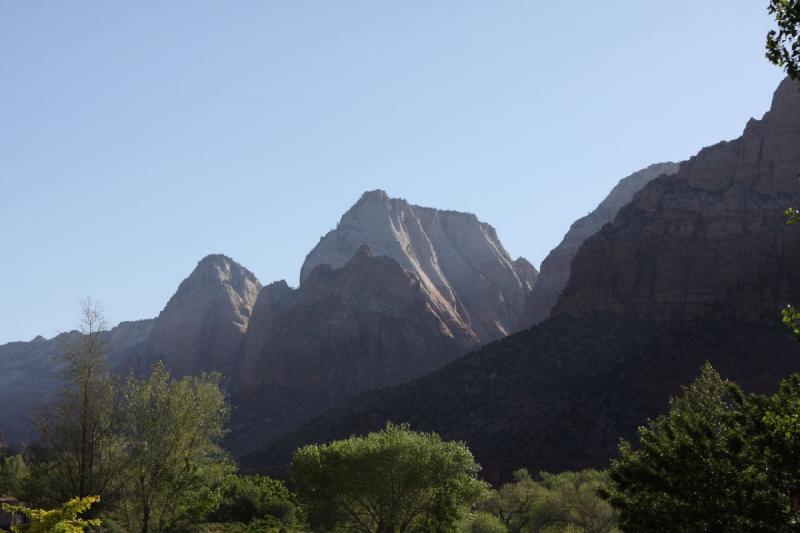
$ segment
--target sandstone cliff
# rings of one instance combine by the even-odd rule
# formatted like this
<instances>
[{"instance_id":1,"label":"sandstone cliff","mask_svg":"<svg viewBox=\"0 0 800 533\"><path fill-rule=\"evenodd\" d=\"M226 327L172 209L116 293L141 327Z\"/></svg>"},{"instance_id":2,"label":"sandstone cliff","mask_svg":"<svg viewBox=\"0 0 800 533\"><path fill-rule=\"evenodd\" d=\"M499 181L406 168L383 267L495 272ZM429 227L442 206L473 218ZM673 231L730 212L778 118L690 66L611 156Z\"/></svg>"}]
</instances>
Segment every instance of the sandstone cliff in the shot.
<instances>
[{"instance_id":1,"label":"sandstone cliff","mask_svg":"<svg viewBox=\"0 0 800 533\"><path fill-rule=\"evenodd\" d=\"M230 442L239 451L253 445L252 441L264 443L290 429L306 419L358 392L403 382L440 367L479 345L480 341L472 331L427 291L416 274L406 271L391 257L373 255L367 246L363 246L342 268L336 269L324 264L317 266L298 289L291 294L285 284L275 284L262 290L244 343L242 389L234 398L239 407L234 416L234 434ZM238 439L241 433L247 433L247 439Z\"/></svg>"},{"instance_id":2,"label":"sandstone cliff","mask_svg":"<svg viewBox=\"0 0 800 533\"><path fill-rule=\"evenodd\" d=\"M256 299L261 285L251 272L224 255L209 255L200 261L190 276L183 281L156 320L143 357L139 362L139 370L145 370L155 360L163 359L175 377L207 371L219 371L229 376L236 366L234 358L244 337Z\"/></svg>"},{"instance_id":3,"label":"sandstone cliff","mask_svg":"<svg viewBox=\"0 0 800 533\"><path fill-rule=\"evenodd\" d=\"M794 272L800 261L800 231L786 225L785 208L800 205L800 84L786 80L776 91L770 111L760 120L751 119L740 138L704 149L681 166L676 176L658 178L645 187L611 224L584 243L572 263L572 275L553 314L566 313L576 316L595 311L664 317L708 314L746 319L773 318L778 308L800 297Z\"/></svg>"},{"instance_id":4,"label":"sandstone cliff","mask_svg":"<svg viewBox=\"0 0 800 533\"><path fill-rule=\"evenodd\" d=\"M697 375L703 362L709 359L724 377L732 378L751 391L768 391L790 372L800 370L797 343L780 321L780 307L789 302L800 303L800 227L786 225L785 208L800 205L800 85L785 80L776 91L771 110L760 120L750 120L741 139L706 148L682 166L676 175L658 177L646 185L609 225L583 243L572 262L571 276L551 317L540 324L467 355L436 372L390 390L373 391L353 399L276 441L267 449L242 459L247 466L284 465L294 447L380 428L388 420L410 423L415 429L438 431L444 438L464 440L494 480L507 478L513 469L524 466L534 471L604 467L615 453L618 437L633 437L637 426L668 408L668 400Z\"/></svg>"},{"instance_id":5,"label":"sandstone cliff","mask_svg":"<svg viewBox=\"0 0 800 533\"><path fill-rule=\"evenodd\" d=\"M500 242L494 229L472 214L439 210L412 205L404 200L389 198L384 191L366 192L342 218L336 229L325 235L307 257L301 270L301 286L319 264L325 264L340 269L364 243L377 255L391 257L407 271L415 274L433 302L472 329L483 343L503 337L511 331L523 312L525 299L533 275L530 264L513 261Z\"/></svg>"},{"instance_id":6,"label":"sandstone cliff","mask_svg":"<svg viewBox=\"0 0 800 533\"><path fill-rule=\"evenodd\" d=\"M525 312L518 329L525 329L546 319L555 305L570 276L570 263L584 241L599 231L604 225L612 222L621 208L630 202L635 194L651 181L661 175L674 175L678 170L680 164L668 162L654 164L623 179L619 183L599 205L596 209L586 216L574 222L559 245L550 252L543 262L537 283L527 296Z\"/></svg>"}]
</instances>

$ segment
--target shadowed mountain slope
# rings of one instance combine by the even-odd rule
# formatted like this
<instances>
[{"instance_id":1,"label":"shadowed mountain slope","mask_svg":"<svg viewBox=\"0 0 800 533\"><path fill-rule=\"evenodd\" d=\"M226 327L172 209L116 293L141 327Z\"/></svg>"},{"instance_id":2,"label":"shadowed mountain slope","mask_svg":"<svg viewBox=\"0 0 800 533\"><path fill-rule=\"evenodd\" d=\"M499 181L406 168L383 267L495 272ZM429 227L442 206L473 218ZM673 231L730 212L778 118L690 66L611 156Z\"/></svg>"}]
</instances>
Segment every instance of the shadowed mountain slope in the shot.
<instances>
[{"instance_id":1,"label":"shadowed mountain slope","mask_svg":"<svg viewBox=\"0 0 800 533\"><path fill-rule=\"evenodd\" d=\"M794 274L800 264L800 228L785 225L784 209L800 204L800 85L785 80L776 91L771 110L760 120L750 120L741 138L707 148L684 164L676 175L659 177L646 185L612 222L582 245L573 260L570 280L550 318L538 326L489 345L428 376L391 390L373 391L311 421L262 452L248 456L243 462L251 467L284 465L295 446L379 428L386 420L411 423L413 428L440 432L443 437L465 440L494 480L507 477L515 467L557 469L601 466L614 454L618 436L632 436L638 424L667 408L667 399L696 376L703 361L712 360L723 376L736 380L750 390L768 390L789 372L800 370L800 349L780 322L780 309L788 302L800 302L800 278Z\"/></svg>"}]
</instances>

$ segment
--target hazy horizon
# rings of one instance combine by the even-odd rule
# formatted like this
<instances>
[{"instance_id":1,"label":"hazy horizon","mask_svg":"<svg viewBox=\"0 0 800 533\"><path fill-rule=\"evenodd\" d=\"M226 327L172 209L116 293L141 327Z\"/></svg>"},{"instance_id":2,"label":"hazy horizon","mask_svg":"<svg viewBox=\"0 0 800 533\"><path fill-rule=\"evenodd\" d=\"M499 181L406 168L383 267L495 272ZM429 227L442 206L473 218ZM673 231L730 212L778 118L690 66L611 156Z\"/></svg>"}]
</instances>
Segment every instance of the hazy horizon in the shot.
<instances>
[{"instance_id":1,"label":"hazy horizon","mask_svg":"<svg viewBox=\"0 0 800 533\"><path fill-rule=\"evenodd\" d=\"M196 2L113 4L96 1L70 5L56 2L0 4L0 91L3 106L0 130L0 247L7 255L1 265L0 345L75 328L80 298L90 295L106 307L109 323L155 317L202 256L223 252L256 274L263 285L282 278L295 287L305 255L365 190L380 189L417 205L471 212L496 228L506 250L538 266L575 220L593 209L620 179L655 162L684 160L704 147L739 136L749 117L761 118L782 75L764 59L764 37L772 25L764 5L745 0L679 1L664 5L624 2L583 6L515 1L494 4L448 1L434 3L306 2Z\"/></svg>"}]
</instances>

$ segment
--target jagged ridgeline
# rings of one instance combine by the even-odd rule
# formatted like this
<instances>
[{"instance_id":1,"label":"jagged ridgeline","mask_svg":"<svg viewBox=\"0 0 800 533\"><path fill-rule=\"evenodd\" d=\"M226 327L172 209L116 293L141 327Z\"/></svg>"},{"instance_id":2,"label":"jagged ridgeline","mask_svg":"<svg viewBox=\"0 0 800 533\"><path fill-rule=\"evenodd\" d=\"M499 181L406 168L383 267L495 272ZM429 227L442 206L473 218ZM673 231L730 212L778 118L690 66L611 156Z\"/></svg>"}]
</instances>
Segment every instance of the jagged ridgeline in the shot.
<instances>
[{"instance_id":1,"label":"jagged ridgeline","mask_svg":"<svg viewBox=\"0 0 800 533\"><path fill-rule=\"evenodd\" d=\"M229 444L236 451L263 444L357 392L411 380L448 363L480 345L507 335L521 319L527 297L538 273L524 258L512 259L501 244L494 229L471 214L420 207L377 190L365 193L308 255L300 274L300 286L294 290L284 280L262 287L252 272L220 253L205 257L182 283L156 319L133 324L125 323L110 332L109 357L116 372L144 372L156 360L163 360L175 377L209 371L223 372L234 403L233 431ZM0 402L0 430L10 442L33 438L29 415L44 403L58 383L59 355L72 333L63 338L0 346Z\"/></svg>"},{"instance_id":2,"label":"jagged ridgeline","mask_svg":"<svg viewBox=\"0 0 800 533\"><path fill-rule=\"evenodd\" d=\"M487 346L438 371L410 383L362 395L308 423L261 452L246 457L245 465L281 467L296 446L379 428L384 421L407 422L419 430L435 430L445 438L465 440L490 476L507 477L512 469L525 465L532 471L604 466L615 453L619 436L630 438L646 417L665 411L670 396L696 377L703 362L710 359L720 373L754 391L770 390L791 371L800 370L800 350L780 321L780 309L788 303L800 301L800 279L794 274L800 261L800 229L786 224L784 209L800 204L800 84L786 80L777 88L770 111L760 120L750 120L740 138L703 149L673 173L649 181L615 217L581 245L571 263L569 280L549 318L537 326Z\"/></svg>"}]
</instances>

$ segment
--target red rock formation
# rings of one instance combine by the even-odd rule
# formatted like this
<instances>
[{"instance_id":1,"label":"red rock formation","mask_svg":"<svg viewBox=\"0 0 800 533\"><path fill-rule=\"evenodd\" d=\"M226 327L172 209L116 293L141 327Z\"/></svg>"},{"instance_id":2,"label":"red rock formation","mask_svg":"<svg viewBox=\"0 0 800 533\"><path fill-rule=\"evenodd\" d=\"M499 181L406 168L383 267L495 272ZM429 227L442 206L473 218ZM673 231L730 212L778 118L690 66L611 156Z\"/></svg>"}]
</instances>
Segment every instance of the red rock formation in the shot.
<instances>
[{"instance_id":1,"label":"red rock formation","mask_svg":"<svg viewBox=\"0 0 800 533\"><path fill-rule=\"evenodd\" d=\"M142 371L155 360L163 359L174 376L195 374L204 371L219 371L229 376L235 367L235 357L247 329L254 304L261 285L252 273L226 256L220 255L210 255L200 261L190 276L184 280L157 319L150 336L144 358L139 365Z\"/></svg>"},{"instance_id":2,"label":"red rock formation","mask_svg":"<svg viewBox=\"0 0 800 533\"><path fill-rule=\"evenodd\" d=\"M630 202L635 194L651 181L661 175L672 175L678 171L679 164L670 162L654 164L623 179L616 186L594 211L573 223L569 230L559 245L551 251L542 263L541 272L533 289L527 296L525 310L518 328L523 329L539 323L549 316L570 276L570 265L576 253L584 241L599 231L604 225L612 222L621 208Z\"/></svg>"},{"instance_id":3,"label":"red rock formation","mask_svg":"<svg viewBox=\"0 0 800 533\"><path fill-rule=\"evenodd\" d=\"M293 294L287 294L285 285L262 289L244 346L242 381L244 385L234 398L240 407L234 415L234 432L241 430L248 434L250 443L238 442L235 434L231 445L239 450L266 442L343 399L365 390L403 382L440 367L480 344L479 339L426 291L416 275L405 270L390 257L374 257L367 246L363 246L340 270L320 264ZM259 350L256 338L267 339Z\"/></svg>"},{"instance_id":4,"label":"red rock formation","mask_svg":"<svg viewBox=\"0 0 800 533\"><path fill-rule=\"evenodd\" d=\"M774 318L778 308L800 298L794 276L800 261L800 234L795 227L787 227L783 210L800 204L800 84L785 80L775 93L771 110L760 120L750 120L741 138L706 148L682 165L676 176L658 178L645 187L611 224L584 243L573 261L571 278L552 314L566 313L575 316L597 311L664 317L701 315L728 316L746 319Z\"/></svg>"}]
</instances>

